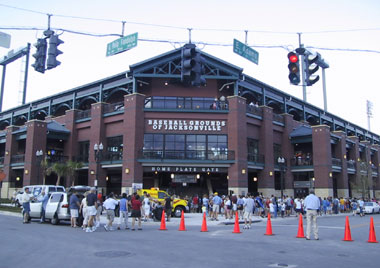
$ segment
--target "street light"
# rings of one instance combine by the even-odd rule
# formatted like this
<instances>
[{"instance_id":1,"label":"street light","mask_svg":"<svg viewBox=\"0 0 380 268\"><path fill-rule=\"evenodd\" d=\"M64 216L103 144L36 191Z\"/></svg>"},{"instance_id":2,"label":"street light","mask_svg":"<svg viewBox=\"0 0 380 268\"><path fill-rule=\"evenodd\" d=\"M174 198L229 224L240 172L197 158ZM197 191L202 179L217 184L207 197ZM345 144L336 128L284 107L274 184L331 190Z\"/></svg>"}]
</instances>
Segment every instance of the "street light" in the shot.
<instances>
[{"instance_id":1,"label":"street light","mask_svg":"<svg viewBox=\"0 0 380 268\"><path fill-rule=\"evenodd\" d=\"M314 192L315 190L315 177L312 178L312 184Z\"/></svg>"},{"instance_id":2,"label":"street light","mask_svg":"<svg viewBox=\"0 0 380 268\"><path fill-rule=\"evenodd\" d=\"M40 170L41 162L43 154L42 148L41 150L37 150L35 154L37 159L37 183L39 183L40 175Z\"/></svg>"},{"instance_id":3,"label":"street light","mask_svg":"<svg viewBox=\"0 0 380 268\"><path fill-rule=\"evenodd\" d=\"M95 158L96 164L96 178L94 184L95 188L96 187L98 186L99 170L99 165L101 161L101 159L103 148L103 144L101 143L98 145L96 142L94 145Z\"/></svg>"},{"instance_id":4,"label":"street light","mask_svg":"<svg viewBox=\"0 0 380 268\"><path fill-rule=\"evenodd\" d=\"M277 161L279 165L280 169L280 176L281 192L281 200L283 200L283 187L284 189L283 180L284 174L283 174L285 170L285 162L286 162L284 157L278 157Z\"/></svg>"}]
</instances>

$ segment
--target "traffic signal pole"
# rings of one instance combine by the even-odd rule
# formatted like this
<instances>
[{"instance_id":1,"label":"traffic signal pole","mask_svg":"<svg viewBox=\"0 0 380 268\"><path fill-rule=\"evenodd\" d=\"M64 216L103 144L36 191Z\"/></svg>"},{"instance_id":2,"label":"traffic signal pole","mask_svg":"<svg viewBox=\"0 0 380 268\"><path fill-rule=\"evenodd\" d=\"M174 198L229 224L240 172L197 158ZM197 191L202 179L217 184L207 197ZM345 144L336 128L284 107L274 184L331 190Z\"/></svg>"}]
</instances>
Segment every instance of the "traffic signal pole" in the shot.
<instances>
[{"instance_id":1,"label":"traffic signal pole","mask_svg":"<svg viewBox=\"0 0 380 268\"><path fill-rule=\"evenodd\" d=\"M302 54L301 57L301 79L303 91L303 100L305 103L307 98L306 93L306 81L305 66L305 62L304 60L305 54ZM304 46L301 41L301 34L303 33L297 33L299 38L299 48L304 48Z\"/></svg>"}]
</instances>

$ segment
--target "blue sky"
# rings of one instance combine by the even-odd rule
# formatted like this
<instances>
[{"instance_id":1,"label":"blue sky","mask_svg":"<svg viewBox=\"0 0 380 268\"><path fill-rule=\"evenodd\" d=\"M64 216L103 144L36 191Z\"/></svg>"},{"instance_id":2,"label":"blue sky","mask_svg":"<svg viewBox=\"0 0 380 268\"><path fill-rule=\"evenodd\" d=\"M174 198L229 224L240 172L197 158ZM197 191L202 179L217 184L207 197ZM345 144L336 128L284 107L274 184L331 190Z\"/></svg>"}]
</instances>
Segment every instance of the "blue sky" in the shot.
<instances>
[{"instance_id":1,"label":"blue sky","mask_svg":"<svg viewBox=\"0 0 380 268\"><path fill-rule=\"evenodd\" d=\"M188 31L184 28L193 28L191 41L218 44L232 44L234 38L244 42L245 36L244 30L248 30L248 45L267 47L252 47L260 53L258 66L233 53L231 46L197 45L203 51L243 68L245 73L296 97L302 98L302 87L290 85L288 79L287 52L298 47L298 32L302 32L302 40L306 47L314 47L330 65L326 72L328 111L367 129L366 100L372 101L374 105L371 130L380 134L380 97L378 81L380 53L354 52L320 49L355 49L380 51L380 1L372 0L299 1L295 0L281 1L258 1L254 0L218 1L197 0L189 1L125 1L88 1L52 1L0 0L1 4L53 14L50 27L100 34L121 33L122 21L127 21L124 34L139 33L139 38L148 39L169 40L173 43L139 42L137 47L127 52L106 58L106 45L117 37L90 37L58 31L65 43L59 47L64 53L57 58L63 63L58 67L41 74L30 68L27 98L28 102L61 92L129 69L129 65L139 62L179 47L188 40ZM0 6L0 27L19 26L47 28L47 16ZM3 109L8 109L18 104L18 97L21 63L19 61L8 65ZM41 31L0 30L12 35L11 50L25 46L29 42L33 44L43 35ZM322 81L307 89L307 101L323 109ZM112 20L120 22L85 20L55 16L54 15L78 16ZM183 28L179 29L134 24L130 22L160 25L168 25ZM0 57L7 53L8 49L0 48ZM375 29L379 30L347 31L357 29Z\"/></svg>"}]
</instances>

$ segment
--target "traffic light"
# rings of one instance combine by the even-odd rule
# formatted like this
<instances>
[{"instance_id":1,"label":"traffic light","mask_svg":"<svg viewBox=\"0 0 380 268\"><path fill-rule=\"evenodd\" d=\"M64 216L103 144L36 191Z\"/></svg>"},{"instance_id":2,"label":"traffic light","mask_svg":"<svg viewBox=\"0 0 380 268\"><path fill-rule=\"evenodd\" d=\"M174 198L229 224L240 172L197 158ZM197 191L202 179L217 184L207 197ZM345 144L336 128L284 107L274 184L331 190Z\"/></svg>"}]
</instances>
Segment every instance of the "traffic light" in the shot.
<instances>
[{"instance_id":1,"label":"traffic light","mask_svg":"<svg viewBox=\"0 0 380 268\"><path fill-rule=\"evenodd\" d=\"M56 57L64 52L61 51L57 49L59 48L57 48L60 44L65 43L61 40L60 40L58 35L54 35L54 34L50 36L49 41L48 57L47 62L47 69L51 69L57 67L62 62L57 61Z\"/></svg>"},{"instance_id":2,"label":"traffic light","mask_svg":"<svg viewBox=\"0 0 380 268\"><path fill-rule=\"evenodd\" d=\"M312 55L314 54L306 54L304 58L305 66L305 82L307 86L311 86L318 81L319 81L319 75L314 75L314 73L318 71L319 67L318 63L320 59L320 54L316 53L318 54Z\"/></svg>"},{"instance_id":3,"label":"traffic light","mask_svg":"<svg viewBox=\"0 0 380 268\"><path fill-rule=\"evenodd\" d=\"M40 39L37 39L37 43L33 45L36 47L36 53L32 55L35 59L35 63L33 64L32 65L37 72L44 73L45 71L46 54L47 48L47 44L46 39L42 38L38 38Z\"/></svg>"},{"instance_id":4,"label":"traffic light","mask_svg":"<svg viewBox=\"0 0 380 268\"><path fill-rule=\"evenodd\" d=\"M191 82L193 86L198 86L196 87L203 86L206 84L206 81L204 77L203 78L204 70L204 60L200 52L196 52L195 56L194 57L194 67L192 68L191 77Z\"/></svg>"},{"instance_id":5,"label":"traffic light","mask_svg":"<svg viewBox=\"0 0 380 268\"><path fill-rule=\"evenodd\" d=\"M204 73L204 60L200 52L196 51L196 46L193 44L187 44L182 48L181 61L181 82L187 85L198 86L196 87L202 86L206 84L206 80L202 76Z\"/></svg>"},{"instance_id":6,"label":"traffic light","mask_svg":"<svg viewBox=\"0 0 380 268\"><path fill-rule=\"evenodd\" d=\"M181 59L181 82L186 83L190 83L191 79L192 70L195 65L195 60L194 58L196 54L195 45L193 44L187 44L182 48Z\"/></svg>"},{"instance_id":7,"label":"traffic light","mask_svg":"<svg viewBox=\"0 0 380 268\"><path fill-rule=\"evenodd\" d=\"M288 68L290 72L288 78L289 76L290 83L294 85L298 85L299 84L301 80L300 75L299 56L296 52L291 52L287 54L289 62L288 67Z\"/></svg>"}]
</instances>

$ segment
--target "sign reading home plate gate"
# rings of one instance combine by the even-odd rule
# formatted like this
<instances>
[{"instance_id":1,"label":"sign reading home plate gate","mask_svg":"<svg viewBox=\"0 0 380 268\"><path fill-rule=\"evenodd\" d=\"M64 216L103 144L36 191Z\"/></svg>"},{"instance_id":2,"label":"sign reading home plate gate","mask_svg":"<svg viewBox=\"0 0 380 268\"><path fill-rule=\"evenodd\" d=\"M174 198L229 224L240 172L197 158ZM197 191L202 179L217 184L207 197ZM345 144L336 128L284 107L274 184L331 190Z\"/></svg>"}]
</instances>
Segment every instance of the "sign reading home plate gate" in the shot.
<instances>
[{"instance_id":1,"label":"sign reading home plate gate","mask_svg":"<svg viewBox=\"0 0 380 268\"><path fill-rule=\"evenodd\" d=\"M128 50L137 46L138 35L137 31L136 33L126 36L120 38L112 42L107 44L107 51L106 56L111 56Z\"/></svg>"}]
</instances>

